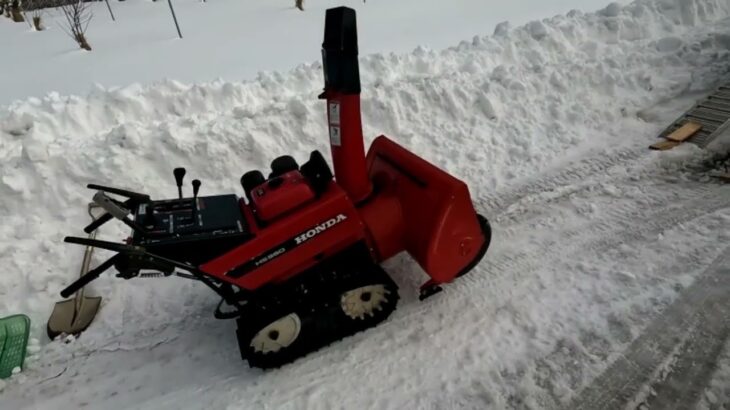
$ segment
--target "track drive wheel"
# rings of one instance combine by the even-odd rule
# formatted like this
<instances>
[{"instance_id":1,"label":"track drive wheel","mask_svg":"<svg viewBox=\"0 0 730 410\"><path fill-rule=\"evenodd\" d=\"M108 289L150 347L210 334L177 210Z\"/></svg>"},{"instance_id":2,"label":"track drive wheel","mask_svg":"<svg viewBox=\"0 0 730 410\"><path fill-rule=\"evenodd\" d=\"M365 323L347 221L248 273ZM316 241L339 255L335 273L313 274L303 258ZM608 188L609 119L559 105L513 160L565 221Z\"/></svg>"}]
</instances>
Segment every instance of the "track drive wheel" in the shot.
<instances>
[{"instance_id":1,"label":"track drive wheel","mask_svg":"<svg viewBox=\"0 0 730 410\"><path fill-rule=\"evenodd\" d=\"M361 329L354 329L357 331L370 327L386 319L395 309L399 297L396 286L391 283L383 281L379 281L364 285L353 287L341 293L340 298L340 307L345 318L345 321L356 327Z\"/></svg>"}]
</instances>

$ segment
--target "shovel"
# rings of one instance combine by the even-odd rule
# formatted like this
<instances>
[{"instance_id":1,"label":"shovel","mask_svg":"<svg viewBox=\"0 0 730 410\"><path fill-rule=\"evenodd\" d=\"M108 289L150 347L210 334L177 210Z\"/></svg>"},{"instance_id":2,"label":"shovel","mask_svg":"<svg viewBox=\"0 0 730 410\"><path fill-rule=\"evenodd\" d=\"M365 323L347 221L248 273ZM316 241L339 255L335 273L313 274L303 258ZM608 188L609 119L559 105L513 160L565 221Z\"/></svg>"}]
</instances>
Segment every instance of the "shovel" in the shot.
<instances>
[{"instance_id":1,"label":"shovel","mask_svg":"<svg viewBox=\"0 0 730 410\"><path fill-rule=\"evenodd\" d=\"M47 333L51 340L62 334L72 335L76 336L87 328L93 320L99 308L102 297L88 297L84 295L84 288L81 288L72 299L70 299L56 303L47 324ZM80 273L81 277L89 271L93 251L93 247L87 246L85 251ZM100 216L93 212L102 208L94 203L89 203L88 208L89 214L94 221ZM96 229L88 235L90 239L95 239L96 235Z\"/></svg>"}]
</instances>

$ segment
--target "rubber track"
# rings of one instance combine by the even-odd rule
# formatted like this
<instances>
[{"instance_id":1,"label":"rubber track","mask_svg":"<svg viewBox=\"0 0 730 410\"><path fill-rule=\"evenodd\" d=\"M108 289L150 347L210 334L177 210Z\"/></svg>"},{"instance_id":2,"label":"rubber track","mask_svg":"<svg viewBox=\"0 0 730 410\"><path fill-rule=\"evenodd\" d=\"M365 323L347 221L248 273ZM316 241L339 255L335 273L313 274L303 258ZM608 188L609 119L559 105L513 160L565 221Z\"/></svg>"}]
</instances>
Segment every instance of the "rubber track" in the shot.
<instances>
[{"instance_id":1,"label":"rubber track","mask_svg":"<svg viewBox=\"0 0 730 410\"><path fill-rule=\"evenodd\" d=\"M277 286L271 294L261 294L244 312L244 316L238 320L239 330L242 336L239 342L247 343L259 329L287 314L295 312L300 316L302 323L300 338L305 338L279 354L254 354L247 344L242 349L251 366L262 368L276 368L287 364L338 341L375 326L387 319L395 309L399 298L397 286L382 268L366 259L355 258L346 258L332 270L312 270L281 286ZM390 293L389 298L381 311L374 316L355 320L348 318L340 309L340 295L345 291L372 284L385 284ZM351 265L345 265L348 261Z\"/></svg>"},{"instance_id":2,"label":"rubber track","mask_svg":"<svg viewBox=\"0 0 730 410\"><path fill-rule=\"evenodd\" d=\"M620 408L633 401L647 384L652 384L657 396L648 401L652 408L691 408L699 399L700 392L711 375L713 366L730 331L730 246L722 253L680 297L646 328L642 335L635 340L622 356L588 386L568 407L584 409L611 409ZM666 378L656 379L660 366L675 356L679 358Z\"/></svg>"}]
</instances>

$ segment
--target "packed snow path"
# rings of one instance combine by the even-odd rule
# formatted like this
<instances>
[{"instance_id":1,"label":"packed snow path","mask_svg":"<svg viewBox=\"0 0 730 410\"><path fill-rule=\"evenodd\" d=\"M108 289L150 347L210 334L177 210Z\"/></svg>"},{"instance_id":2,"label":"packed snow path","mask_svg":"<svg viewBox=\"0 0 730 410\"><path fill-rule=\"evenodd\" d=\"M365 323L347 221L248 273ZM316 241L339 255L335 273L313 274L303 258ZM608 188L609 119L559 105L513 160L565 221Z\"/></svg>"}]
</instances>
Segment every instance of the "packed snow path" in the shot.
<instances>
[{"instance_id":1,"label":"packed snow path","mask_svg":"<svg viewBox=\"0 0 730 410\"><path fill-rule=\"evenodd\" d=\"M707 177L713 152L686 145L662 154L646 149L660 130L728 75L730 6L725 1L641 1L625 8L611 6L599 14L566 16L496 33L445 51L369 57L362 60L364 124L368 141L380 131L468 182L478 210L491 220L494 231L493 245L478 268L424 303L417 300L417 288L425 277L405 254L385 264L401 288L400 308L383 325L332 345L279 370L264 372L248 368L239 358L232 323L211 318L217 299L204 286L179 279L123 281L107 276L92 287L105 300L96 323L79 339L67 344L45 342L24 372L9 381L0 398L9 408L50 409L61 406L110 409L369 408L389 409L498 408L563 408L590 395L592 383L610 375L623 355L631 356L661 320L675 320L669 313L709 277L730 243L730 188ZM4 251L0 260L11 274L0 275L0 309L31 313L38 339L59 289L75 275L81 250L61 243L61 237L81 231L90 194L83 186L88 182L121 185L158 196L174 195L171 168L182 165L203 181L204 192L231 192L242 171L267 166L270 159L287 152L303 159L311 149L328 150L322 103L314 98L321 87L321 68L316 65L244 84L215 83L189 87L176 83L98 92L86 98L54 98L17 104L0 115L2 129L0 203L6 219L0 229ZM715 407L728 397L721 382L710 382L693 402ZM708 367L701 376L708 380L727 380L727 353L714 352L720 365ZM648 400L644 391L657 384L653 374L636 377L646 385L632 390L621 402ZM117 241L126 230L109 227L104 236Z\"/></svg>"},{"instance_id":2,"label":"packed snow path","mask_svg":"<svg viewBox=\"0 0 730 410\"><path fill-rule=\"evenodd\" d=\"M577 408L614 409L626 404L628 398L632 398L636 406L643 402L648 404L649 408L672 408L685 409L692 408L700 399L701 390L705 387L719 361L720 354L730 334L730 247L728 247L690 287L682 292L679 299L654 320L611 367L591 384L570 407ZM650 396L647 390L640 394L641 390L650 387L653 391Z\"/></svg>"}]
</instances>

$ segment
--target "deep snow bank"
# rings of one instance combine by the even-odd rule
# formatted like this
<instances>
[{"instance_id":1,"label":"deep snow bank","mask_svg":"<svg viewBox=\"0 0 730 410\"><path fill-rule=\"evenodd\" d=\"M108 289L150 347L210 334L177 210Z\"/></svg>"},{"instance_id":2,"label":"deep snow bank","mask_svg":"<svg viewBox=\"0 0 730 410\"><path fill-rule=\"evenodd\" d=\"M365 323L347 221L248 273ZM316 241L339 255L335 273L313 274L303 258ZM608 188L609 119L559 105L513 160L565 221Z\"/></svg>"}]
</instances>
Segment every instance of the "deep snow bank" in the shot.
<instances>
[{"instance_id":1,"label":"deep snow bank","mask_svg":"<svg viewBox=\"0 0 730 410\"><path fill-rule=\"evenodd\" d=\"M656 126L636 123L647 135L626 134L624 140L604 141L593 138L597 131L617 127L612 120L622 117L631 118L640 110L688 90L708 87L727 71L730 43L730 4L721 0L641 0L624 7L614 4L595 14L570 13L512 29L504 25L497 26L494 36L480 37L443 51L420 49L405 55L386 54L362 58L364 124L367 143L381 131L468 182L476 198L491 195L583 151L609 149L608 145L646 144ZM316 97L322 86L321 67L314 63L286 73L265 74L250 82L188 85L170 81L146 87L136 85L110 90L99 89L84 98L57 95L15 103L0 111L0 264L6 268L0 276L0 313L26 312L33 318L35 335L39 338L58 291L76 275L81 256L81 248L61 243L64 235L79 235L86 220L84 208L92 193L83 187L89 182L121 186L160 197L175 195L172 167L186 166L190 175L203 180L202 193L239 191L237 178L248 169L266 167L271 158L287 152L303 160L312 148L328 152L323 105ZM196 301L212 304L209 292L194 286L155 286L145 291L170 302L169 314L185 314L174 303L179 296L197 311ZM105 277L94 285L113 304L116 281ZM126 232L110 223L103 232L106 239L119 240ZM114 311L101 308L99 327L110 326ZM147 303L144 295L128 295L129 302Z\"/></svg>"},{"instance_id":2,"label":"deep snow bank","mask_svg":"<svg viewBox=\"0 0 730 410\"><path fill-rule=\"evenodd\" d=\"M249 80L262 70L288 70L303 62L317 61L326 7L344 5L357 9L361 52L409 52L419 45L442 49L463 39L485 34L498 22L507 20L522 24L533 19L565 12L575 8L590 12L604 5L607 0L568 0L552 1L530 0L463 0L447 3L429 0L400 0L396 2L385 0L306 0L304 12L294 9L294 0L270 0L173 1L184 38L179 40L166 2L143 0L110 1L117 20L112 22L104 2L90 2L94 15L86 35L94 50L90 53L78 49L62 31L64 16L58 11L47 12L43 17L48 30L34 33L26 24L12 24L6 20L0 26L0 48L4 51L0 63L0 105L31 96L42 97L52 90L64 94L87 93L93 82L107 87L174 79L187 82L211 81L220 78L230 81Z\"/></svg>"}]
</instances>

